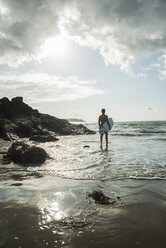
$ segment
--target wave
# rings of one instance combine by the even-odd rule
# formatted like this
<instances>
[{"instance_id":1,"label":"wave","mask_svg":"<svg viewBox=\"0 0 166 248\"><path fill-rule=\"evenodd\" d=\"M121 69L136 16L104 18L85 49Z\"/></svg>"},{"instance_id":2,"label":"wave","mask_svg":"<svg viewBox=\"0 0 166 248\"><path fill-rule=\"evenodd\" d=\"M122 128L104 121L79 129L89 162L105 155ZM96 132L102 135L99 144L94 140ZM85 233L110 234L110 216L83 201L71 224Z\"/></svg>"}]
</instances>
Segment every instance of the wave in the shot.
<instances>
[{"instance_id":1,"label":"wave","mask_svg":"<svg viewBox=\"0 0 166 248\"><path fill-rule=\"evenodd\" d=\"M67 170L65 171L59 170L45 170L38 168L16 169L6 168L0 168L0 172L1 180L10 179L10 178L14 178L18 180L24 180L28 179L32 176L33 177L41 175L44 176L48 175L50 176L62 178L66 179L86 181L99 181L103 182L112 181L120 181L133 180L148 181L146 180L155 181L166 181L166 175L159 176L144 176L135 176L133 175L129 176L125 175L123 176L113 175L108 177L100 174L101 175L96 175L88 174L84 175L78 174L76 174L72 175L67 173L71 170ZM84 168L82 169L85 170L94 167L95 165ZM80 169L73 169L71 171L75 171Z\"/></svg>"},{"instance_id":2,"label":"wave","mask_svg":"<svg viewBox=\"0 0 166 248\"><path fill-rule=\"evenodd\" d=\"M150 134L141 133L143 134L139 133L113 133L112 131L111 135L114 136L132 136L130 137L135 136L149 136L152 134L148 133Z\"/></svg>"},{"instance_id":3,"label":"wave","mask_svg":"<svg viewBox=\"0 0 166 248\"><path fill-rule=\"evenodd\" d=\"M153 140L158 141L166 141L166 138L156 138Z\"/></svg>"},{"instance_id":4,"label":"wave","mask_svg":"<svg viewBox=\"0 0 166 248\"><path fill-rule=\"evenodd\" d=\"M146 180L151 181L166 181L166 177L137 177L133 176L129 177L113 177L107 178L95 177L91 178L81 177L73 177L65 175L61 175L57 174L55 176L66 179L76 180L87 181L91 181L100 180L101 182L112 181L121 181L132 180L145 181L143 180L148 181ZM48 174L51 175L53 174Z\"/></svg>"},{"instance_id":5,"label":"wave","mask_svg":"<svg viewBox=\"0 0 166 248\"><path fill-rule=\"evenodd\" d=\"M142 136L140 137L145 136L151 136L155 134L158 134L156 133L158 132L151 133L153 132L149 132L145 133L147 132L139 133L113 133L112 131L111 135L114 136L132 136L130 137L135 136ZM159 134L161 134L161 133L157 133Z\"/></svg>"},{"instance_id":6,"label":"wave","mask_svg":"<svg viewBox=\"0 0 166 248\"><path fill-rule=\"evenodd\" d=\"M117 130L113 130L111 133L112 136L150 136L158 134L160 135L160 134L164 135L162 134L166 135L166 131L162 130L140 130L134 131L136 130L130 131L125 132L122 130L118 132Z\"/></svg>"},{"instance_id":7,"label":"wave","mask_svg":"<svg viewBox=\"0 0 166 248\"><path fill-rule=\"evenodd\" d=\"M140 130L140 133L146 133L159 134L166 134L166 131L162 130Z\"/></svg>"}]
</instances>

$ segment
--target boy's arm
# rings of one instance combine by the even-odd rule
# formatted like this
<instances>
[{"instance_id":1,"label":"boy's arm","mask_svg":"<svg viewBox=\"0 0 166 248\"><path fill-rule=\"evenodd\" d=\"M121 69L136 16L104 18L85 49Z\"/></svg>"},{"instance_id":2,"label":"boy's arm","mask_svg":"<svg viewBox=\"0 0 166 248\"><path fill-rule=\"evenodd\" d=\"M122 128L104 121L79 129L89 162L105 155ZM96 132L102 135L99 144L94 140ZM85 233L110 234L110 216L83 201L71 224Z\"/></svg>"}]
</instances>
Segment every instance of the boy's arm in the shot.
<instances>
[{"instance_id":1,"label":"boy's arm","mask_svg":"<svg viewBox=\"0 0 166 248\"><path fill-rule=\"evenodd\" d=\"M98 121L99 128L101 128L101 124L99 123L101 123L100 118L99 116Z\"/></svg>"}]
</instances>

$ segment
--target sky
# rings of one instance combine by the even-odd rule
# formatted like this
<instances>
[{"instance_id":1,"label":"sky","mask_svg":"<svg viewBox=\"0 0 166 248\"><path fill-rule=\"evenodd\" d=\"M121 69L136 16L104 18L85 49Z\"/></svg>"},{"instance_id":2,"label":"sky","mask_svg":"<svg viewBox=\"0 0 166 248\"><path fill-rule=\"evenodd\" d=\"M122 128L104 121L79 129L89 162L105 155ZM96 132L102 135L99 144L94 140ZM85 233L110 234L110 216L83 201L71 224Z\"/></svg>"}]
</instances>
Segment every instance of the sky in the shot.
<instances>
[{"instance_id":1,"label":"sky","mask_svg":"<svg viewBox=\"0 0 166 248\"><path fill-rule=\"evenodd\" d=\"M22 95L24 102L43 113L47 113L60 118L80 118L92 122L97 121L102 108L106 108L106 114L116 121L166 120L166 11L166 0L58 0L0 0L0 98L5 97L11 98Z\"/></svg>"}]
</instances>

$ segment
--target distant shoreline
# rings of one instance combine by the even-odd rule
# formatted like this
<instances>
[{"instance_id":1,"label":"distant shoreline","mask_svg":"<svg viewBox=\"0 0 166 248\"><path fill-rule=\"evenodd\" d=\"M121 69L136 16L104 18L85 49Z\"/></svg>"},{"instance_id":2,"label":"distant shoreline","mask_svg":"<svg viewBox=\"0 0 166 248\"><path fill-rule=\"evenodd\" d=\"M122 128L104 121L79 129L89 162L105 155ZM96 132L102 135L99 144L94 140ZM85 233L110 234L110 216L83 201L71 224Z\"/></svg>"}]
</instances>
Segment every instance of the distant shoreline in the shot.
<instances>
[{"instance_id":1,"label":"distant shoreline","mask_svg":"<svg viewBox=\"0 0 166 248\"><path fill-rule=\"evenodd\" d=\"M80 119L72 118L68 118L70 119L66 119L70 122L86 122L84 120Z\"/></svg>"}]
</instances>

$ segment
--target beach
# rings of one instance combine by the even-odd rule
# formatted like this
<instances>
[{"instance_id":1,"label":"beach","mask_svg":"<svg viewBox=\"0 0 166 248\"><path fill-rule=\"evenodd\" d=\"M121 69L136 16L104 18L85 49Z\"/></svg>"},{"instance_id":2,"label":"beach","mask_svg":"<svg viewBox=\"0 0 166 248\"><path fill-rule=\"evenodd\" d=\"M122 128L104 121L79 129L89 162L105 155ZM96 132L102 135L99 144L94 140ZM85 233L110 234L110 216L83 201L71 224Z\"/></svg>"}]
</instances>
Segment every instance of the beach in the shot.
<instances>
[{"instance_id":1,"label":"beach","mask_svg":"<svg viewBox=\"0 0 166 248\"><path fill-rule=\"evenodd\" d=\"M165 248L166 236L166 101L166 0L93 0L89 1L69 0L0 0L0 248Z\"/></svg>"},{"instance_id":2,"label":"beach","mask_svg":"<svg viewBox=\"0 0 166 248\"><path fill-rule=\"evenodd\" d=\"M136 122L115 123L114 128L109 135L109 145L107 149L104 143L100 150L99 134L93 135L71 136L63 136L56 142L37 144L46 150L51 158L39 167L23 167L12 163L8 165L0 165L0 247L18 247L22 248L31 247L144 247L164 247L166 239L165 235L166 215L166 175L165 171L166 165L165 151L166 129L166 122ZM101 190L106 195L117 200L114 204L106 205L98 204L86 194L94 190ZM10 146L10 142L1 141L2 152ZM85 124L90 128L97 131L97 124ZM27 141L32 145L38 143Z\"/></svg>"}]
</instances>

